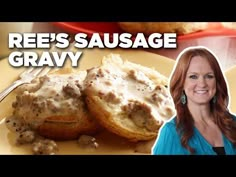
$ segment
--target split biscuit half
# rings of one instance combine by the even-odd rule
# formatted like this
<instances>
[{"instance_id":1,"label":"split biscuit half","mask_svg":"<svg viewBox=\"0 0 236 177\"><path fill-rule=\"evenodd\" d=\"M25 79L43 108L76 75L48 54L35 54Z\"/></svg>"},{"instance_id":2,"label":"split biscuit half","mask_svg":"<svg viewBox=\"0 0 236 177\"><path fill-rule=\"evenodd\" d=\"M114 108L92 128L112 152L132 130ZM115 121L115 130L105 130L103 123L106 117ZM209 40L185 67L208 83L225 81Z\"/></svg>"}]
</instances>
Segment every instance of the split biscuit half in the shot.
<instances>
[{"instance_id":1,"label":"split biscuit half","mask_svg":"<svg viewBox=\"0 0 236 177\"><path fill-rule=\"evenodd\" d=\"M143 140L149 140L156 137L159 129L165 120L168 120L174 113L174 107L167 86L169 79L155 70L138 64L123 60L118 54L111 54L103 58L101 66L95 67L87 70L87 75L85 79L85 87L84 91L86 96L86 100L89 110L98 121L102 125L110 131L116 134L135 142Z\"/></svg>"}]
</instances>

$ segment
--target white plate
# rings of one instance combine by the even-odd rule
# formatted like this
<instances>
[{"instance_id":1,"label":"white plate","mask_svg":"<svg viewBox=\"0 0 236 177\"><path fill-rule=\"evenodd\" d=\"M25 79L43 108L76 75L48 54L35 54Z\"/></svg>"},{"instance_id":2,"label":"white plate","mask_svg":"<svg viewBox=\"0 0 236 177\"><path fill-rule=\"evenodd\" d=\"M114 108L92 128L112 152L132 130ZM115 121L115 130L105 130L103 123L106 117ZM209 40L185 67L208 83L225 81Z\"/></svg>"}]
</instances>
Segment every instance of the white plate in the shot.
<instances>
[{"instance_id":1,"label":"white plate","mask_svg":"<svg viewBox=\"0 0 236 177\"><path fill-rule=\"evenodd\" d=\"M79 70L83 70L99 65L104 55L111 53L119 53L121 57L130 61L141 64L145 66L152 67L156 69L161 73L167 76L169 76L171 72L174 65L174 60L151 53L145 52L141 50L125 50L117 49L113 50L97 49L90 50L86 49L83 53L79 63ZM122 138L107 132L104 132L96 137L99 145L99 148L93 151L89 150L80 149L77 144L75 140L71 141L58 142L59 150L58 154L136 154L134 151L136 144L135 143L131 143L126 140ZM0 141L1 139L0 148L0 154L32 154L30 145L15 146L15 134L9 132L5 125L4 121L4 117L11 115L12 110L11 105L15 98L14 91L6 98L0 104ZM17 77L25 68L21 68L17 69L12 67L8 64L8 59L4 59L0 61L0 83L0 91L2 90L16 79ZM68 62L65 66L67 67L71 64Z\"/></svg>"}]
</instances>

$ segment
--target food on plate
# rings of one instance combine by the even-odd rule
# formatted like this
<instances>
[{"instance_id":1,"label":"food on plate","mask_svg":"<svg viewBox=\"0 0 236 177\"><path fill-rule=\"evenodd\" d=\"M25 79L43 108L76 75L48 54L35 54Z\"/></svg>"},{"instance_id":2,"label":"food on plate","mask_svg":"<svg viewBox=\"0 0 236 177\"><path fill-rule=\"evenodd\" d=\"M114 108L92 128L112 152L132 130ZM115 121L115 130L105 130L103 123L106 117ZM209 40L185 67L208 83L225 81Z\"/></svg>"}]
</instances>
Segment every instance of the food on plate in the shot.
<instances>
[{"instance_id":1,"label":"food on plate","mask_svg":"<svg viewBox=\"0 0 236 177\"><path fill-rule=\"evenodd\" d=\"M17 93L16 99L12 104L14 111L12 116L18 118L21 120L40 135L44 137L49 138L55 140L65 140L76 139L79 135L84 133L91 134L97 131L99 127L95 119L93 119L87 109L87 107L84 101L83 88L83 82L86 76L86 71L78 71L80 72L63 74L53 73L38 78L34 80L30 84L26 84L18 88Z\"/></svg>"},{"instance_id":2,"label":"food on plate","mask_svg":"<svg viewBox=\"0 0 236 177\"><path fill-rule=\"evenodd\" d=\"M153 68L146 67L132 62L123 60L119 54L110 54L104 57L100 65L81 71L72 70L67 68L59 69L44 76L34 79L31 83L20 86L15 92L17 96L12 105L13 114L5 119L6 125L9 130L17 134L16 144L31 144L32 154L56 154L59 149L56 142L58 140L77 140L78 147L83 151L95 153L113 145L112 142L119 143L133 153L150 153L152 145L158 133L160 126L174 114L174 107L168 89L168 78Z\"/></svg>"},{"instance_id":3,"label":"food on plate","mask_svg":"<svg viewBox=\"0 0 236 177\"><path fill-rule=\"evenodd\" d=\"M87 70L87 75L84 82L85 86L84 93L85 91L87 105L89 110L102 126L103 126L110 131L118 135L126 138L133 142L152 139L157 136L158 131L163 122L171 117L174 113L174 107L168 89L168 78L153 69L134 63L127 61L123 61L119 54L111 54L103 58L101 66L95 67Z\"/></svg>"},{"instance_id":4,"label":"food on plate","mask_svg":"<svg viewBox=\"0 0 236 177\"><path fill-rule=\"evenodd\" d=\"M195 32L206 29L208 27L208 23L206 22L118 22L119 27L123 30L130 33L134 34L139 33L143 33L147 35L149 35L153 33L176 33L181 35L183 34L187 34Z\"/></svg>"}]
</instances>

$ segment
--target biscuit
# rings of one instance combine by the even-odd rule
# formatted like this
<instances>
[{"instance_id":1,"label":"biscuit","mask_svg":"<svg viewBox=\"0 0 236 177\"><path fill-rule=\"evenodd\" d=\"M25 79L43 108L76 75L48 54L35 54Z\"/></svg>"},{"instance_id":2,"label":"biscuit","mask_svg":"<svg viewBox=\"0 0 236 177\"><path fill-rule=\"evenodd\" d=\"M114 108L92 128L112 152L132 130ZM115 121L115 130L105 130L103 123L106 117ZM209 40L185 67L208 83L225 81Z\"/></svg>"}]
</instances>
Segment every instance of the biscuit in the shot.
<instances>
[{"instance_id":1,"label":"biscuit","mask_svg":"<svg viewBox=\"0 0 236 177\"><path fill-rule=\"evenodd\" d=\"M128 61L124 61L118 54L111 54L103 58L101 66L96 67L89 69L85 80L85 87L84 91L86 96L86 100L89 110L98 121L102 125L110 131L131 141L150 140L156 136L160 127L164 121L169 119L174 114L174 110L172 100L169 94L167 86L168 82L167 78L155 70L150 68L139 65Z\"/></svg>"},{"instance_id":2,"label":"biscuit","mask_svg":"<svg viewBox=\"0 0 236 177\"><path fill-rule=\"evenodd\" d=\"M90 134L96 132L99 127L95 119L93 119L88 111L87 107L84 100L83 91L83 82L86 76L86 71L80 71L77 73L70 73L64 74L52 73L42 77L35 79L32 83L23 85L22 87L18 88L16 100L13 104L14 111L13 115L21 119L33 129L40 135L50 139L59 140L65 140L76 139L79 135L83 133Z\"/></svg>"}]
</instances>

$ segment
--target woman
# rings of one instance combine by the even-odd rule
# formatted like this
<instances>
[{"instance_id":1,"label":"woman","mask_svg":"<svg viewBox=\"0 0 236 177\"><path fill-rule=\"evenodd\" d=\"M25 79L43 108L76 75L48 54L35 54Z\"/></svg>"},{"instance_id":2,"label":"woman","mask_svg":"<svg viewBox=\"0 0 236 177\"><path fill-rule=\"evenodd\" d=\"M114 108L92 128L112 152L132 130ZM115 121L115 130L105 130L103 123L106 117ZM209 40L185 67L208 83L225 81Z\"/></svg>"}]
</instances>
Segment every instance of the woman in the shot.
<instances>
[{"instance_id":1,"label":"woman","mask_svg":"<svg viewBox=\"0 0 236 177\"><path fill-rule=\"evenodd\" d=\"M176 110L176 116L172 119L164 124L160 130L158 137L152 149L152 154L159 155L182 155L186 154L205 155L213 155L236 154L236 117L229 112L228 107L229 99L227 85L216 57L210 51L203 47L190 47L181 52L177 60L176 65L170 80L170 92L174 102Z\"/></svg>"}]
</instances>

